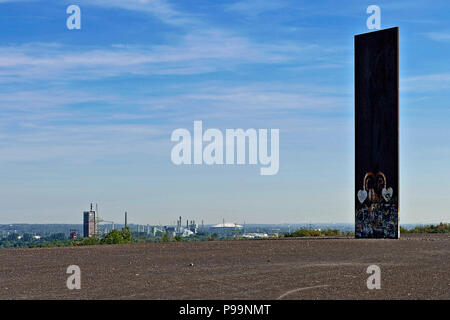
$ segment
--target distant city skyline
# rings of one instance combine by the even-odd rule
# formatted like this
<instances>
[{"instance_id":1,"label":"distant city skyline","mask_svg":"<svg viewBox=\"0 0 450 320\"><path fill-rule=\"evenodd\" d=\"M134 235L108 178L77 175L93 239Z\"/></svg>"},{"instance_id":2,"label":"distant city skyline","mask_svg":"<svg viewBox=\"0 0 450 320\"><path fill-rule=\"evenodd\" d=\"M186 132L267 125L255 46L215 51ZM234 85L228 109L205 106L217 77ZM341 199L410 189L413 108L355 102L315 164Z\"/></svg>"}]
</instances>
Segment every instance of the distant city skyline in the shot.
<instances>
[{"instance_id":1,"label":"distant city skyline","mask_svg":"<svg viewBox=\"0 0 450 320\"><path fill-rule=\"evenodd\" d=\"M109 220L122 221L126 210L134 224L167 224L181 216L211 224L226 222L244 223L353 223L354 219L354 35L367 32L367 4L360 1L280 1L240 0L228 1L118 0L38 1L0 0L0 224L19 223L80 223L91 202L98 203L100 215ZM450 7L447 1L376 1L381 10L381 28L400 27L400 224L449 222L450 214L446 201L450 192L450 63L450 29L447 17ZM178 128L192 129L195 120L202 121L204 128L232 129L279 128L279 172L272 176L260 176L260 165L175 166L171 161L171 133ZM74 3L81 8L81 30L68 30L66 8Z\"/></svg>"}]
</instances>

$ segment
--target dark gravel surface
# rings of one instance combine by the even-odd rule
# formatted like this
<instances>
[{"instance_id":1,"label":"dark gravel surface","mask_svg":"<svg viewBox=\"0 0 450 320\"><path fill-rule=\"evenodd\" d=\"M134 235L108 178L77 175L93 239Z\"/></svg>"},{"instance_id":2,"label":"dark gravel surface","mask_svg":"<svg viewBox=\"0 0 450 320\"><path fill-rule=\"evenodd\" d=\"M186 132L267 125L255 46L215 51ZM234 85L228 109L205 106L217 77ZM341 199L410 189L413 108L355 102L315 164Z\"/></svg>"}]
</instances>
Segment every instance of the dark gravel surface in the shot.
<instances>
[{"instance_id":1,"label":"dark gravel surface","mask_svg":"<svg viewBox=\"0 0 450 320\"><path fill-rule=\"evenodd\" d=\"M286 299L450 299L450 235L407 235L398 240L315 239L303 239L223 241L173 243L157 243L33 249L0 249L0 299L275 299L279 298ZM367 290L366 281L369 276L366 272L367 266L377 264L381 269L381 290ZM81 270L81 290L69 290L66 286L67 277L66 270L69 265L78 265Z\"/></svg>"}]
</instances>

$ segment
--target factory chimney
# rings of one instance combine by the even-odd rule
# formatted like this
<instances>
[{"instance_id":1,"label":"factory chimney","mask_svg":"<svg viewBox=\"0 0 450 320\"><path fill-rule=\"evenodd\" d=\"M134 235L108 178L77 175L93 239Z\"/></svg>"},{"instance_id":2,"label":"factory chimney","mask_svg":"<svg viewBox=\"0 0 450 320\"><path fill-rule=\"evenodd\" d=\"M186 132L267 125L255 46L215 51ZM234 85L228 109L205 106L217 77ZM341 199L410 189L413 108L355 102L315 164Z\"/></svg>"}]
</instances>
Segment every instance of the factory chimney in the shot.
<instances>
[{"instance_id":1,"label":"factory chimney","mask_svg":"<svg viewBox=\"0 0 450 320\"><path fill-rule=\"evenodd\" d=\"M125 212L125 227L127 227L127 212Z\"/></svg>"}]
</instances>

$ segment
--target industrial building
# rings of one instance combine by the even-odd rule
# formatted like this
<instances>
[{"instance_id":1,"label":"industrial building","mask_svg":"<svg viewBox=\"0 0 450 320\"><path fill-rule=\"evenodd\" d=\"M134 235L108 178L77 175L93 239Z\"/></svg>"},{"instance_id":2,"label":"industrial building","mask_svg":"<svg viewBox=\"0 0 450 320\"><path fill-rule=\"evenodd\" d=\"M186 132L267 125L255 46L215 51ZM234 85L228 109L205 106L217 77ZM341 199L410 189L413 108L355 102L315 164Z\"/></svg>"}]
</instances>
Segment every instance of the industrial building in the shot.
<instances>
[{"instance_id":1,"label":"industrial building","mask_svg":"<svg viewBox=\"0 0 450 320\"><path fill-rule=\"evenodd\" d=\"M83 214L83 236L86 238L95 236L96 232L96 213L93 209L91 203L91 207L90 211L84 211Z\"/></svg>"},{"instance_id":2,"label":"industrial building","mask_svg":"<svg viewBox=\"0 0 450 320\"><path fill-rule=\"evenodd\" d=\"M69 239L77 239L77 230L73 229L70 229Z\"/></svg>"},{"instance_id":3,"label":"industrial building","mask_svg":"<svg viewBox=\"0 0 450 320\"><path fill-rule=\"evenodd\" d=\"M198 233L199 227L195 220L186 220L186 226L184 229L182 226L182 218L181 215L177 221L177 224L174 230L170 230L175 232L175 234L185 237Z\"/></svg>"}]
</instances>

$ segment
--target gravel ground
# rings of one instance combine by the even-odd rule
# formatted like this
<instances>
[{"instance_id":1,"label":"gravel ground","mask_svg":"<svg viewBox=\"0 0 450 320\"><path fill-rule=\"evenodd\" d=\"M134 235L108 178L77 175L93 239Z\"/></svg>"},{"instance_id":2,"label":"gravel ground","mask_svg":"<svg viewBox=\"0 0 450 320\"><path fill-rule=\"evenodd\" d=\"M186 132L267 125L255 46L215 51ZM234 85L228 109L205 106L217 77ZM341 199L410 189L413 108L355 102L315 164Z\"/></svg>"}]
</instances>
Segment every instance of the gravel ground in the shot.
<instances>
[{"instance_id":1,"label":"gravel ground","mask_svg":"<svg viewBox=\"0 0 450 320\"><path fill-rule=\"evenodd\" d=\"M450 235L405 235L400 240L325 239L293 239L155 243L55 248L23 249L0 249L0 299L279 299L450 299ZM69 276L66 272L68 265L78 265L81 270L81 290L69 290L65 283ZM367 267L374 264L381 268L381 290L369 290L365 284L370 275L366 273Z\"/></svg>"}]
</instances>

